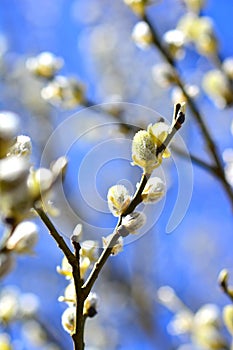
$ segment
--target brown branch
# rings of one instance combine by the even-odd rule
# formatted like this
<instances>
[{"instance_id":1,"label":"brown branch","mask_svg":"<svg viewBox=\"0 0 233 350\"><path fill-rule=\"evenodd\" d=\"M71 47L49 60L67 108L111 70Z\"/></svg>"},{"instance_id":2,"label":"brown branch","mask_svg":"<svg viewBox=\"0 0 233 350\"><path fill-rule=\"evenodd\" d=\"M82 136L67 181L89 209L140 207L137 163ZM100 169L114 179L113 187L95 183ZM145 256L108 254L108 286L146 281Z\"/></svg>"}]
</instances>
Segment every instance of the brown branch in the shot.
<instances>
[{"instance_id":1,"label":"brown branch","mask_svg":"<svg viewBox=\"0 0 233 350\"><path fill-rule=\"evenodd\" d=\"M75 250L75 254L73 254L61 235L60 235L55 227L52 222L44 211L40 203L38 203L33 207L41 219L48 229L50 234L54 239L57 243L58 246L62 251L66 257L69 263L72 267L72 273L74 281L76 297L76 311L75 330L72 336L73 341L74 345L74 350L84 350L84 324L83 307L85 298L83 296L81 285L80 271L79 254L80 247L79 243L74 240L72 242Z\"/></svg>"},{"instance_id":2,"label":"brown branch","mask_svg":"<svg viewBox=\"0 0 233 350\"><path fill-rule=\"evenodd\" d=\"M147 174L143 173L141 179L140 183L128 207L125 211L119 218L118 222L115 228L114 233L93 268L86 282L82 285L80 274L80 245L75 236L71 238L72 243L74 247L75 254L73 254L61 235L60 235L51 221L44 211L39 201L35 204L34 208L48 229L51 235L57 243L59 247L65 255L72 268L72 273L74 280L76 296L76 313L75 330L72 336L74 344L74 350L84 350L84 332L85 318L83 314L83 308L85 300L89 294L103 267L108 258L111 254L113 246L117 243L118 239L121 237L118 231L118 229L121 224L123 217L133 212L134 210L142 201L141 195L151 174ZM175 113L171 129L163 143L157 148L157 156L161 156L169 144L171 140L179 129L184 121L184 115L180 104L175 105Z\"/></svg>"},{"instance_id":3,"label":"brown branch","mask_svg":"<svg viewBox=\"0 0 233 350\"><path fill-rule=\"evenodd\" d=\"M74 344L74 349L77 350L83 350L85 346L84 341L84 317L83 312L84 300L82 290L82 284L80 274L80 251L81 247L79 243L80 242L77 242L74 236L71 236L71 241L74 247L75 255L77 263L73 266L72 267L72 272L74 280L75 289L76 297L76 310L75 327L75 331L72 335L72 337Z\"/></svg>"},{"instance_id":4,"label":"brown branch","mask_svg":"<svg viewBox=\"0 0 233 350\"><path fill-rule=\"evenodd\" d=\"M143 191L147 182L148 178L144 173L142 177L140 184L131 202L125 212L122 216L120 216L117 224L114 230L114 233L112 237L105 248L104 249L98 260L95 264L88 278L82 288L83 290L84 297L86 298L90 292L102 269L109 256L110 256L112 251L112 247L116 244L120 236L117 229L121 225L122 217L131 213L139 203L141 203L142 199L141 198L141 194Z\"/></svg>"},{"instance_id":5,"label":"brown branch","mask_svg":"<svg viewBox=\"0 0 233 350\"><path fill-rule=\"evenodd\" d=\"M151 174L147 174L143 173L141 179L140 183L137 190L134 195L128 207L125 211L119 218L118 222L114 230L114 234L108 244L103 251L82 288L83 290L84 298L86 298L94 284L99 275L99 274L108 258L111 254L112 248L117 242L120 236L118 229L121 224L123 217L133 212L138 205L143 201L141 195L144 189ZM177 103L176 108L177 112L170 132L165 140L161 146L157 149L157 155L164 152L169 143L181 126L184 121L184 116L181 111L181 105ZM124 235L125 238L127 235Z\"/></svg>"},{"instance_id":6,"label":"brown branch","mask_svg":"<svg viewBox=\"0 0 233 350\"><path fill-rule=\"evenodd\" d=\"M52 222L44 211L40 204L35 204L34 208L37 213L40 217L41 219L48 229L50 234L54 239L56 242L58 246L62 251L66 257L71 266L76 265L76 258L66 243L61 235L60 235L55 227Z\"/></svg>"},{"instance_id":7,"label":"brown branch","mask_svg":"<svg viewBox=\"0 0 233 350\"><path fill-rule=\"evenodd\" d=\"M120 236L118 232L117 231L118 226L119 228L120 222L122 220L119 220L117 225L114 231L114 234L108 244L104 249L98 260L95 264L88 278L82 288L83 292L84 298L86 298L90 292L93 286L99 275L99 274L108 258L111 254L112 250L112 248L117 242Z\"/></svg>"},{"instance_id":8,"label":"brown branch","mask_svg":"<svg viewBox=\"0 0 233 350\"><path fill-rule=\"evenodd\" d=\"M142 201L141 195L143 191L150 176L149 174L144 174L143 172L141 179L138 189L135 193L135 194L131 202L128 207L122 215L122 217L126 216L134 211L135 209Z\"/></svg>"},{"instance_id":9,"label":"brown branch","mask_svg":"<svg viewBox=\"0 0 233 350\"><path fill-rule=\"evenodd\" d=\"M163 44L158 34L147 15L146 13L143 17L143 19L148 25L152 33L153 43L157 48L160 52L166 62L172 67L174 72L176 76L176 84L181 90L186 99L194 118L198 125L204 137L205 142L208 149L212 157L215 162L216 168L216 174L224 189L230 201L233 209L233 193L231 187L225 178L225 174L224 169L222 164L222 160L219 154L214 140L211 135L197 106L193 99L192 99L188 93L184 83L181 78L172 56L171 56L169 52Z\"/></svg>"},{"instance_id":10,"label":"brown branch","mask_svg":"<svg viewBox=\"0 0 233 350\"><path fill-rule=\"evenodd\" d=\"M177 154L183 158L186 159L191 159L192 162L196 165L206 170L216 176L217 176L216 171L216 167L212 165L207 163L207 162L200 158L190 153L186 153L181 149L175 146L172 146L172 150Z\"/></svg>"}]
</instances>

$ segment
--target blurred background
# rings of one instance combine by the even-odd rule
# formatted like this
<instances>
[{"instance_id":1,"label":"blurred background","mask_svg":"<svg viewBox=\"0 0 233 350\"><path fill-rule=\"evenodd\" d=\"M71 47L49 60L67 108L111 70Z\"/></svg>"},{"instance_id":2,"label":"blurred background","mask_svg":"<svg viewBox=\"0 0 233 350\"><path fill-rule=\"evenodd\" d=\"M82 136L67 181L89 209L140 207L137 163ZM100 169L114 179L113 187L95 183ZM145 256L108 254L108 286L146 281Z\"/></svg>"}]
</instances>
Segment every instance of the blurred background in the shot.
<instances>
[{"instance_id":1,"label":"blurred background","mask_svg":"<svg viewBox=\"0 0 233 350\"><path fill-rule=\"evenodd\" d=\"M62 216L52 219L67 239L71 236L73 229L79 222L83 224L84 239L95 239L101 243L102 237L111 233L116 221L108 210L106 200L108 188L117 183L125 184L132 193L140 177L141 169L131 166L131 140L134 134L118 124L124 121L135 126L146 126L159 120L161 116L171 122L173 106L171 89L163 89L152 73L153 66L161 61L160 55L153 46L144 51L136 46L131 37L132 29L139 19L121 0L91 0L11 1L1 0L0 8L0 109L16 112L21 117L21 134L31 135L33 145L33 163L47 165L58 156L66 154L69 160L68 170L63 189L55 191L53 199ZM168 326L174 314L158 302L157 291L161 286L168 285L173 288L181 300L195 313L205 303L214 303L221 309L228 301L218 286L217 278L221 268L227 268L233 273L232 246L233 242L231 206L219 182L205 170L174 154L156 173L167 181L168 191L164 200L146 209L148 220L143 232L126 243L122 253L110 258L94 288L99 297L99 312L95 318L87 321L86 333L86 345L88 350L111 349L133 350L140 349L172 350L190 342L190 335L178 335ZM40 229L39 243L36 247L35 255L18 257L15 269L0 282L1 293L10 286L12 294L36 293L39 305L36 319L25 322L16 321L0 326L1 332L10 334L13 350L51 350L72 348L70 337L61 327L61 315L66 306L56 300L62 294L67 283L63 277L56 273L56 266L61 264L62 254L40 221L35 219ZM77 105L78 96L74 102L57 101L40 92L50 83L34 76L27 67L28 59L47 51L62 59L64 63L59 72L59 76L76 78L85 93L85 100ZM232 146L232 108L218 109L201 89L196 101L221 153ZM233 2L229 0L222 1L208 0L202 10L201 15L211 17L219 44L219 52L222 60L233 55L233 31L232 24ZM175 28L179 19L188 11L181 0L165 0L148 7L147 13L160 35ZM213 68L213 62L202 56L192 47L187 47L185 57L177 63L186 82L200 87L203 74ZM203 159L210 162L201 134L187 108L187 121L179 134L189 151ZM166 227L172 216L172 209L177 207L173 228L170 234L166 234ZM84 107L104 103L101 107ZM179 190L182 194L175 205ZM226 339L230 342L230 334L225 334ZM178 145L184 146L177 137ZM204 349L195 347L185 349Z\"/></svg>"}]
</instances>

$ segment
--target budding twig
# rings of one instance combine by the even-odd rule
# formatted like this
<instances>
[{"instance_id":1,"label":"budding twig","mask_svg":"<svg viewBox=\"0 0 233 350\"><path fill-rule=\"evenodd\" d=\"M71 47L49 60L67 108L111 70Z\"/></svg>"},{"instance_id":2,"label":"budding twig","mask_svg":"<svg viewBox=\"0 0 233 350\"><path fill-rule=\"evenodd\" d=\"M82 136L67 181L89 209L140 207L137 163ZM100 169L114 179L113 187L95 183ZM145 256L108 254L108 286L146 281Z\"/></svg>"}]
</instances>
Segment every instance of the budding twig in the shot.
<instances>
[{"instance_id":1,"label":"budding twig","mask_svg":"<svg viewBox=\"0 0 233 350\"><path fill-rule=\"evenodd\" d=\"M51 235L57 243L58 246L62 251L66 257L69 263L72 267L72 273L74 281L76 297L76 309L75 330L72 336L73 341L75 350L83 350L84 348L83 334L84 330L84 324L83 307L85 299L83 296L81 285L80 270L80 262L79 257L80 245L74 238L72 241L73 247L74 245L75 254L73 254L61 235L60 235L55 227L39 203L37 203L34 208L37 213L48 229Z\"/></svg>"},{"instance_id":2,"label":"budding twig","mask_svg":"<svg viewBox=\"0 0 233 350\"><path fill-rule=\"evenodd\" d=\"M183 109L182 111L183 107L180 103L177 103L174 108L173 122L172 125L170 132L169 132L167 137L163 143L158 147L156 152L157 154L157 156L163 152L165 151L172 139L176 133L181 127L185 120L185 115Z\"/></svg>"},{"instance_id":3,"label":"budding twig","mask_svg":"<svg viewBox=\"0 0 233 350\"><path fill-rule=\"evenodd\" d=\"M111 254L112 248L117 242L120 236L118 229L121 224L123 217L132 213L135 209L142 201L141 195L149 179L151 174L147 174L143 173L141 179L140 183L129 205L122 215L120 216L117 224L114 230L114 233L108 244L104 249L85 283L82 288L83 290L84 298L86 298L99 275L99 274L108 258ZM183 107L179 104L175 106L176 110L175 115L171 129L171 130L167 137L159 149L159 153L162 153L166 148L176 133L180 128L184 121L184 114L182 108Z\"/></svg>"},{"instance_id":4,"label":"budding twig","mask_svg":"<svg viewBox=\"0 0 233 350\"><path fill-rule=\"evenodd\" d=\"M186 88L184 83L181 78L173 58L169 52L163 44L157 32L151 22L146 13L143 16L143 20L147 23L150 29L152 36L152 41L155 46L160 52L166 62L172 67L175 74L176 85L180 88L187 101L188 104L192 112L193 116L199 127L204 137L207 148L215 163L216 169L215 173L217 177L221 183L230 201L233 209L233 192L229 184L226 179L221 157L218 152L215 142L210 133L209 130L204 121L204 119L199 110L196 104L192 98L189 94Z\"/></svg>"},{"instance_id":5,"label":"budding twig","mask_svg":"<svg viewBox=\"0 0 233 350\"><path fill-rule=\"evenodd\" d=\"M74 344L74 350L84 350L84 330L85 318L83 314L83 308L85 299L87 298L105 263L112 252L112 249L117 242L121 235L118 229L120 226L124 217L132 213L135 209L142 201L142 193L151 174L143 173L141 179L140 183L129 205L119 218L113 234L107 245L104 249L98 260L95 264L87 280L83 285L80 276L80 245L75 236L71 237L71 241L74 247L74 255L49 218L44 211L39 202L33 207L49 230L50 233L57 243L59 247L63 252L72 268L72 274L74 279L76 298L76 311L75 330L72 336ZM175 107L172 125L170 131L167 136L162 145L158 147L158 151L157 155L161 155L165 151L171 140L182 125L185 119L182 105L178 104ZM128 235L125 233L124 237Z\"/></svg>"}]
</instances>

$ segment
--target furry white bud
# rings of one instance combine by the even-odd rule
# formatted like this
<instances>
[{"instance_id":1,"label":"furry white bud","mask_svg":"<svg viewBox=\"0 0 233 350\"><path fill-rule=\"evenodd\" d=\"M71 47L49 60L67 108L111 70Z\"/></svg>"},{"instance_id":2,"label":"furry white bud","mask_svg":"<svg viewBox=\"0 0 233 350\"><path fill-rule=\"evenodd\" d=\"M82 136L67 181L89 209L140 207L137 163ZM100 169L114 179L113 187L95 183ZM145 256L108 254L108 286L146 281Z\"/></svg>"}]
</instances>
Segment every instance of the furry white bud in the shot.
<instances>
[{"instance_id":1,"label":"furry white bud","mask_svg":"<svg viewBox=\"0 0 233 350\"><path fill-rule=\"evenodd\" d=\"M125 186L121 185L115 185L110 188L109 188L107 197L108 203L109 208L113 215L117 216L121 215L128 206L130 202L131 198L128 191Z\"/></svg>"},{"instance_id":2,"label":"furry white bud","mask_svg":"<svg viewBox=\"0 0 233 350\"><path fill-rule=\"evenodd\" d=\"M136 234L138 229L139 229L144 225L146 221L146 217L144 213L140 212L134 212L122 218L122 226L126 228L128 232L132 234Z\"/></svg>"},{"instance_id":3,"label":"furry white bud","mask_svg":"<svg viewBox=\"0 0 233 350\"><path fill-rule=\"evenodd\" d=\"M38 240L38 233L37 226L32 222L25 222L27 221L20 223L15 229L12 235L8 240L6 244L6 248L9 250L13 250L15 252L19 254L24 254L29 253L30 255L33 251L33 249Z\"/></svg>"}]
</instances>

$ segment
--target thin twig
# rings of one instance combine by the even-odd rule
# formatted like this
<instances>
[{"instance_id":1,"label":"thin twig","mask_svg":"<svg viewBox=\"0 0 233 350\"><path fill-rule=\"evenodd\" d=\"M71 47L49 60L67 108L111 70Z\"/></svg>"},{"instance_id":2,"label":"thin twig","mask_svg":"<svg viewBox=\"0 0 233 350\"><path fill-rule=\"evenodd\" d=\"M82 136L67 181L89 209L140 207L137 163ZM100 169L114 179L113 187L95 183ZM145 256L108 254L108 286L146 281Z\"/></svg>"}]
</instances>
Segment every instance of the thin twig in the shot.
<instances>
[{"instance_id":1,"label":"thin twig","mask_svg":"<svg viewBox=\"0 0 233 350\"><path fill-rule=\"evenodd\" d=\"M195 164L211 173L216 176L216 168L212 165L207 163L207 162L200 158L194 155L189 152L188 154L186 153L181 149L175 146L172 146L172 150L177 154L182 157L186 159L191 159L191 161Z\"/></svg>"},{"instance_id":2,"label":"thin twig","mask_svg":"<svg viewBox=\"0 0 233 350\"><path fill-rule=\"evenodd\" d=\"M58 246L62 251L66 257L71 266L75 265L76 263L76 258L66 243L61 235L60 235L50 219L49 218L40 205L41 204L36 204L34 208L37 213L48 229L50 234L54 239L57 243Z\"/></svg>"},{"instance_id":3,"label":"thin twig","mask_svg":"<svg viewBox=\"0 0 233 350\"><path fill-rule=\"evenodd\" d=\"M117 230L118 228L121 224L123 214L122 216L120 216L112 236L107 245L104 249L98 260L95 264L88 278L82 288L83 290L84 297L86 298L90 292L102 269L104 265L108 258L111 254L113 246L115 245L120 237L120 235ZM146 179L140 182L140 184L141 184L135 194L128 208L130 207L133 209L130 211L127 209L128 214L132 212L137 205L141 202L141 194L147 182L147 178L143 173L142 178L142 179Z\"/></svg>"},{"instance_id":4,"label":"thin twig","mask_svg":"<svg viewBox=\"0 0 233 350\"><path fill-rule=\"evenodd\" d=\"M224 183L223 187L224 187L227 194L230 198L231 203L232 201L232 196L230 195L231 189L231 187L230 187L225 179L225 175L224 171L221 171L221 176L220 173L219 168L220 167L211 165L206 162L198 157L191 154L191 153L186 157L185 153L179 149L173 146L173 149L176 153L185 158L189 158L191 159L193 163L207 171L211 173L219 180L223 183L222 177L224 174ZM158 45L159 48L168 62L174 67L173 65L175 64L173 59L166 50L160 43L160 41L156 40L155 39L157 37L154 37L154 43L156 42L156 46ZM143 128L135 127L130 124L125 124L122 118L121 117L119 121L121 126L126 126L125 130L129 132L136 132L142 129ZM86 107L91 107L95 108L99 107L99 105L93 101L88 100L85 104ZM102 110L101 112L112 116L113 117L118 119L117 115L111 114L108 110L108 112ZM188 99L188 103L190 104L190 96L186 95L188 94L182 90ZM218 159L221 161L220 157L218 155ZM146 18L147 22L148 22L147 16ZM221 167L222 169L222 164Z\"/></svg>"},{"instance_id":5,"label":"thin twig","mask_svg":"<svg viewBox=\"0 0 233 350\"><path fill-rule=\"evenodd\" d=\"M128 133L130 132L135 133L140 130L143 129L139 127L128 123L124 120L123 114L123 110L119 110L119 112L117 113L115 113L108 109L108 110L103 108L103 106L107 105L107 103L99 104L98 104L93 101L89 99L90 100L85 100L82 105L88 108L91 108L102 115L110 116L115 119L118 123L123 133ZM109 104L113 104L115 102L109 102Z\"/></svg>"},{"instance_id":6,"label":"thin twig","mask_svg":"<svg viewBox=\"0 0 233 350\"><path fill-rule=\"evenodd\" d=\"M230 201L233 209L233 193L231 187L226 179L221 157L218 153L214 140L211 135L197 106L193 99L189 95L176 67L173 58L169 52L166 48L162 43L158 34L147 15L146 13L143 17L143 19L148 25L151 31L154 45L155 45L162 55L165 61L172 67L174 72L176 76L176 85L180 88L186 99L188 103L194 117L203 135L208 149L216 165L216 174L224 189Z\"/></svg>"},{"instance_id":7,"label":"thin twig","mask_svg":"<svg viewBox=\"0 0 233 350\"><path fill-rule=\"evenodd\" d=\"M62 251L66 257L69 263L72 267L72 273L74 281L76 297L76 311L75 330L72 336L73 341L74 345L74 350L84 350L84 326L83 307L85 298L83 296L81 285L80 270L79 253L80 247L79 243L74 240L72 242L75 250L75 254L73 254L61 235L60 235L55 227L52 222L44 211L40 203L37 203L34 207L35 210L48 229L51 235L57 243L58 246Z\"/></svg>"},{"instance_id":8,"label":"thin twig","mask_svg":"<svg viewBox=\"0 0 233 350\"><path fill-rule=\"evenodd\" d=\"M76 265L72 266L72 272L74 280L75 289L76 297L76 310L75 327L75 331L72 335L72 337L74 344L74 349L77 350L83 350L85 346L84 341L84 321L83 310L84 300L83 296L82 289L81 290L82 284L80 274L80 251L81 247L79 243L75 240L74 235L72 238L71 236L71 241L74 247L75 255L77 263Z\"/></svg>"},{"instance_id":9,"label":"thin twig","mask_svg":"<svg viewBox=\"0 0 233 350\"><path fill-rule=\"evenodd\" d=\"M51 235L57 243L59 247L65 255L72 268L72 272L74 280L76 296L76 311L75 330L72 336L74 344L74 350L84 350L84 333L85 317L83 314L83 310L84 302L91 290L109 256L111 255L112 249L120 237L118 229L121 224L123 217L133 212L136 207L142 202L142 197L141 195L151 174L147 174L143 173L140 183L128 207L122 215L120 216L112 236L93 268L86 282L82 285L80 274L80 245L74 235L71 239L74 248L75 254L73 254L61 235L60 235L51 221L44 211L40 202L37 202L34 207L35 211L37 212L41 219L47 227ZM166 149L171 140L179 129L184 121L184 115L180 104L177 104L175 108L175 116L172 124L171 129L163 143L157 148L157 156L162 156L162 154Z\"/></svg>"},{"instance_id":10,"label":"thin twig","mask_svg":"<svg viewBox=\"0 0 233 350\"><path fill-rule=\"evenodd\" d=\"M120 225L121 221L121 218L119 218L118 222L114 231L114 233L112 237L109 241L107 245L104 249L98 260L95 264L88 278L82 287L84 298L86 298L90 292L93 286L99 275L99 274L108 258L111 254L113 246L117 243L117 241L120 237L119 233L118 233L117 229Z\"/></svg>"},{"instance_id":11,"label":"thin twig","mask_svg":"<svg viewBox=\"0 0 233 350\"><path fill-rule=\"evenodd\" d=\"M114 230L112 237L103 251L98 260L94 266L88 278L82 288L84 296L85 299L91 290L103 267L108 258L111 254L112 248L117 242L120 237L119 232L118 234L118 229L121 224L123 217L133 212L138 205L142 202L142 197L141 195L144 189L151 174L147 174L143 173L141 179L140 183L137 190L134 195L128 207L124 212L119 218L118 222ZM169 143L181 126L184 121L184 114L181 115L181 105L177 106L177 114L169 134L163 143L160 147L158 152L160 153L164 152Z\"/></svg>"},{"instance_id":12,"label":"thin twig","mask_svg":"<svg viewBox=\"0 0 233 350\"><path fill-rule=\"evenodd\" d=\"M150 176L149 174L142 174L141 180L137 191L136 192L131 202L128 207L125 211L122 216L125 216L133 212L135 209L142 201L141 195L143 191Z\"/></svg>"}]
</instances>

